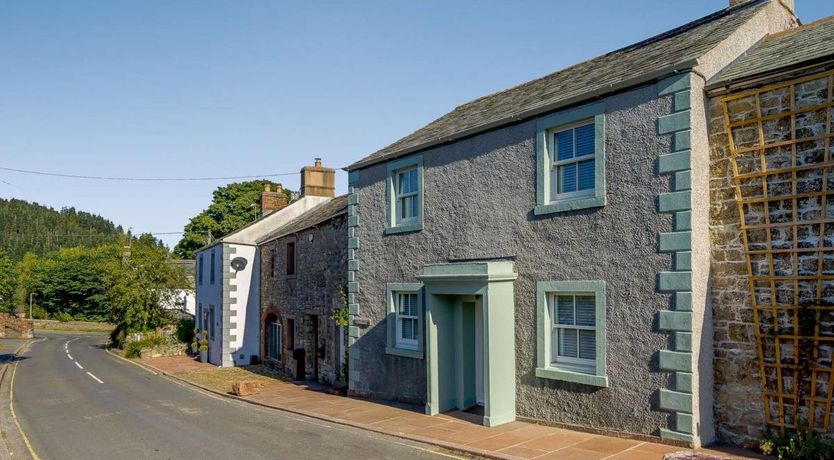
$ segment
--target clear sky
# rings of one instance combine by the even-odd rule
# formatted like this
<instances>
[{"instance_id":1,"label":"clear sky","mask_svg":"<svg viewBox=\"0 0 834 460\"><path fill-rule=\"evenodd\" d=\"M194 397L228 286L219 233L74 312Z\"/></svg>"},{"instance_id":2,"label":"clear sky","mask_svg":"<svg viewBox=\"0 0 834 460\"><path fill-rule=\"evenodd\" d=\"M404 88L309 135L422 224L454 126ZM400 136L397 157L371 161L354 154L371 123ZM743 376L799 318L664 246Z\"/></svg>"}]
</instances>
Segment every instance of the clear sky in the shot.
<instances>
[{"instance_id":1,"label":"clear sky","mask_svg":"<svg viewBox=\"0 0 834 460\"><path fill-rule=\"evenodd\" d=\"M640 40L723 8L729 0L676 0L500 1L396 0L323 2L243 1L28 0L0 2L0 166L73 174L144 177L227 176L292 173L276 179L297 190L299 169L319 155L327 166L340 168L408 134L463 102L518 84ZM0 198L16 197L58 208L70 206L99 214L137 232L180 231L189 218L208 206L212 190L223 182L105 182L50 178L0 171ZM795 0L803 23L834 14L832 0ZM338 192L346 191L346 173L338 172ZM162 239L172 246L179 236L170 234Z\"/></svg>"}]
</instances>

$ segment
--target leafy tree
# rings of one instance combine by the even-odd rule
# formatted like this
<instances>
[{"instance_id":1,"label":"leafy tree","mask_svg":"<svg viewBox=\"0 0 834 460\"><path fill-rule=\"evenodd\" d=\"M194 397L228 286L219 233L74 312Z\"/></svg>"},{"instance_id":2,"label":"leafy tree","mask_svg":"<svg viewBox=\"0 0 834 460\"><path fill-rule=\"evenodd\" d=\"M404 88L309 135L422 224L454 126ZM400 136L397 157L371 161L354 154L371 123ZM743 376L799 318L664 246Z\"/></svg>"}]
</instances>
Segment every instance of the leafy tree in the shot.
<instances>
[{"instance_id":1,"label":"leafy tree","mask_svg":"<svg viewBox=\"0 0 834 460\"><path fill-rule=\"evenodd\" d=\"M10 257L0 248L0 311L5 312L12 312L13 308L13 297L16 281L16 275L14 265Z\"/></svg>"},{"instance_id":2,"label":"leafy tree","mask_svg":"<svg viewBox=\"0 0 834 460\"><path fill-rule=\"evenodd\" d=\"M17 278L13 296L13 310L25 311L25 307L28 305L29 297L32 287L32 275L39 258L31 252L27 252L17 264Z\"/></svg>"},{"instance_id":3,"label":"leafy tree","mask_svg":"<svg viewBox=\"0 0 834 460\"><path fill-rule=\"evenodd\" d=\"M76 319L83 320L100 321L109 317L109 306L104 283L105 268L108 261L119 259L119 247L115 245L109 245L96 248L67 248L50 253L39 259L32 270L31 289L38 303L50 316L57 315L65 316L69 315Z\"/></svg>"},{"instance_id":4,"label":"leafy tree","mask_svg":"<svg viewBox=\"0 0 834 460\"><path fill-rule=\"evenodd\" d=\"M209 234L212 240L219 238L258 219L261 215L261 196L265 184L274 184L266 179L231 184L217 188L213 193L212 203L204 211L190 219L189 223L185 225L183 237L173 250L174 257L192 259L197 251L208 243ZM288 203L292 201L293 195L291 191L284 189L284 193L287 195Z\"/></svg>"},{"instance_id":5,"label":"leafy tree","mask_svg":"<svg viewBox=\"0 0 834 460\"><path fill-rule=\"evenodd\" d=\"M117 325L117 331L145 331L169 323L171 318L162 305L169 303L175 298L176 290L188 286L187 274L183 268L171 264L167 249L159 242L148 236L137 239L132 245L129 257L124 257L117 260L110 259L106 265L104 283L109 306L109 320Z\"/></svg>"}]
</instances>

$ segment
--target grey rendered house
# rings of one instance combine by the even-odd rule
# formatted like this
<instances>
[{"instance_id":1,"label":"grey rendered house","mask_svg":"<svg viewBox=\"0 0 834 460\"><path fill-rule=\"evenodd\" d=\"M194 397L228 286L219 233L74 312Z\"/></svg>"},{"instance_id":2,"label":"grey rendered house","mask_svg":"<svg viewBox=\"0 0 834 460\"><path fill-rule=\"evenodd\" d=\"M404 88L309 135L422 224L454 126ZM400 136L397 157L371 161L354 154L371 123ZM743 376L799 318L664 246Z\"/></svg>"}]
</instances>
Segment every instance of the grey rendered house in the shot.
<instances>
[{"instance_id":1,"label":"grey rendered house","mask_svg":"<svg viewBox=\"0 0 834 460\"><path fill-rule=\"evenodd\" d=\"M344 309L344 291L346 287L347 261L347 195L341 195L317 205L259 240L258 244L261 261L261 360L280 369L297 380L312 380L329 384L343 383L347 380L343 370L347 352L347 330L332 319L336 313Z\"/></svg>"},{"instance_id":2,"label":"grey rendered house","mask_svg":"<svg viewBox=\"0 0 834 460\"><path fill-rule=\"evenodd\" d=\"M712 323L710 314L709 163L704 83L767 34L796 25L792 2L759 0L739 4L660 35L544 77L464 104L414 133L349 166L348 237L349 344L350 394L424 404L427 415L452 410L482 410L484 425L498 425L519 419L668 439L700 446L714 440Z\"/></svg>"}]
</instances>

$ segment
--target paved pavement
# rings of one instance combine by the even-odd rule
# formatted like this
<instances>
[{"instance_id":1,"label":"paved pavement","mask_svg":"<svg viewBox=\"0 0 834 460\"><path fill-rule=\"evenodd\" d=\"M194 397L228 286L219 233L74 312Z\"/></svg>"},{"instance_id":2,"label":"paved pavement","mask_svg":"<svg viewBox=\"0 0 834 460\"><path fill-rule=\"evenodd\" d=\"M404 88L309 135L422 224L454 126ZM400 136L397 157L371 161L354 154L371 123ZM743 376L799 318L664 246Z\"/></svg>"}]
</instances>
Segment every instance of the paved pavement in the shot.
<instances>
[{"instance_id":1,"label":"paved pavement","mask_svg":"<svg viewBox=\"0 0 834 460\"><path fill-rule=\"evenodd\" d=\"M43 459L294 459L436 459L445 454L438 448L253 405L216 396L150 373L137 366L109 355L101 348L105 336L42 333L46 340L34 343L18 362L14 380L14 406L16 415L36 454Z\"/></svg>"},{"instance_id":2,"label":"paved pavement","mask_svg":"<svg viewBox=\"0 0 834 460\"><path fill-rule=\"evenodd\" d=\"M342 397L315 391L305 385L273 379L266 379L264 388L257 394L242 398L254 403L319 418L336 423L362 428L411 440L439 445L451 449L494 458L543 460L547 459L626 460L660 460L665 454L687 450L682 448L651 442L619 438L519 422L514 422L491 428L480 425L481 417L473 414L456 411L431 417L425 415L416 407L387 404L360 399ZM172 376L199 384L206 376L223 374L229 370L197 362L185 356L141 359L140 362ZM745 452L702 449L699 453L724 458L747 458ZM229 381L225 392L232 387Z\"/></svg>"}]
</instances>

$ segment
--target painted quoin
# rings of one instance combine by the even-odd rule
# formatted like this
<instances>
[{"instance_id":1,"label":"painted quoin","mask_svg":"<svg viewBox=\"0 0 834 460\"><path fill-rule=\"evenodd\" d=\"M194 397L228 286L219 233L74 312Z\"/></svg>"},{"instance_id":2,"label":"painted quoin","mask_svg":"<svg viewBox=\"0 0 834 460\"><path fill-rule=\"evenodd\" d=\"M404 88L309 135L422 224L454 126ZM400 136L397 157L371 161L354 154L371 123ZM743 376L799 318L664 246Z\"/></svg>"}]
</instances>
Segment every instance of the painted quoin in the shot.
<instances>
[{"instance_id":1,"label":"painted quoin","mask_svg":"<svg viewBox=\"0 0 834 460\"><path fill-rule=\"evenodd\" d=\"M709 164L705 83L766 35L796 25L792 1L745 1L663 34L513 88L467 103L401 140L349 166L347 266L348 300L352 323L349 329L349 387L351 394L424 404L426 413L482 407L484 424L493 426L519 419L586 427L700 445L714 441L712 324L710 307Z\"/></svg>"}]
</instances>

